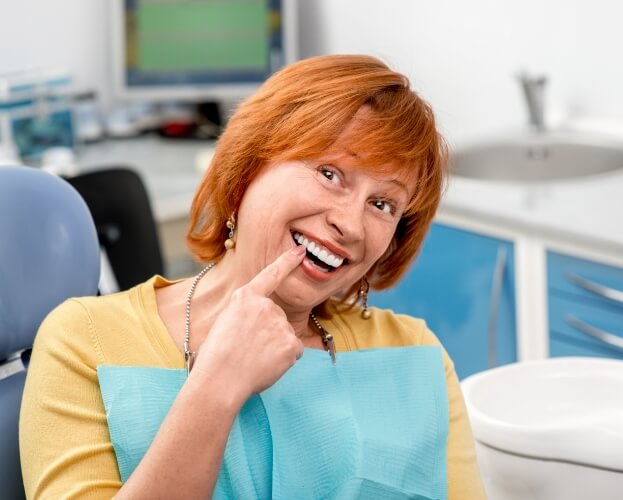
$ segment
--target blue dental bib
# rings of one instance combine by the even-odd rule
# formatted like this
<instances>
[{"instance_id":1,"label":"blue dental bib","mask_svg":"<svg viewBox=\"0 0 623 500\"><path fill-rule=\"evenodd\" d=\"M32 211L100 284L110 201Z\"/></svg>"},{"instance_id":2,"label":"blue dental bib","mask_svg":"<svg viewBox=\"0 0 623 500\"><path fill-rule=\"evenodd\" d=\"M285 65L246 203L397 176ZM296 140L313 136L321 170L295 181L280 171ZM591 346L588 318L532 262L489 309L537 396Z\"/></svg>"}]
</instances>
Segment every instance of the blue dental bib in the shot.
<instances>
[{"instance_id":1,"label":"blue dental bib","mask_svg":"<svg viewBox=\"0 0 623 500\"><path fill-rule=\"evenodd\" d=\"M325 351L306 349L303 357L273 386L248 400L242 408L231 429L213 498L218 499L419 499L447 499L446 451L449 411L444 367L440 347L415 346L340 352L335 366ZM99 366L97 370L112 443L115 451L122 481L126 481L141 460L186 379L186 370L117 366Z\"/></svg>"}]
</instances>

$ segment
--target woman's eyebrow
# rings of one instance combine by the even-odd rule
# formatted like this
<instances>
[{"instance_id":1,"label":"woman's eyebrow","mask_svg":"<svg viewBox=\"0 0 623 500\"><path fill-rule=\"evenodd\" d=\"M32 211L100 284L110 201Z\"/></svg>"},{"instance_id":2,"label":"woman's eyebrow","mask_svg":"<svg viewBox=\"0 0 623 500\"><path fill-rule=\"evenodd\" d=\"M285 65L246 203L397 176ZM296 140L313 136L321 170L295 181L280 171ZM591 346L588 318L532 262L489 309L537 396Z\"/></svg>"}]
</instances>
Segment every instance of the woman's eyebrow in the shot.
<instances>
[{"instance_id":1,"label":"woman's eyebrow","mask_svg":"<svg viewBox=\"0 0 623 500\"><path fill-rule=\"evenodd\" d=\"M391 179L387 181L393 184L394 184L406 192L407 196L409 196L410 195L409 190L405 183L398 179Z\"/></svg>"},{"instance_id":2,"label":"woman's eyebrow","mask_svg":"<svg viewBox=\"0 0 623 500\"><path fill-rule=\"evenodd\" d=\"M391 182L397 185L403 189L408 192L408 189L406 185L401 181L397 179L392 179Z\"/></svg>"}]
</instances>

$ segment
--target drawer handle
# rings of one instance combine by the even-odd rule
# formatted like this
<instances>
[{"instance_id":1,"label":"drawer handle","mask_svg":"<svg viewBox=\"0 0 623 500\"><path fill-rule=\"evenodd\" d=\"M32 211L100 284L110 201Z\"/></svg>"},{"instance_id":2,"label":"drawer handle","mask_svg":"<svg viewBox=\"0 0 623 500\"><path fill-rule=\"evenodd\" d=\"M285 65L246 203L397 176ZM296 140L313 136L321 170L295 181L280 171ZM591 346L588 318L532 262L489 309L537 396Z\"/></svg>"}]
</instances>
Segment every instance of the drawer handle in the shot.
<instances>
[{"instance_id":1,"label":"drawer handle","mask_svg":"<svg viewBox=\"0 0 623 500\"><path fill-rule=\"evenodd\" d=\"M622 291L604 286L585 279L573 273L566 272L565 276L569 281L586 290L608 299L621 303L623 303L623 291Z\"/></svg>"},{"instance_id":2,"label":"drawer handle","mask_svg":"<svg viewBox=\"0 0 623 500\"><path fill-rule=\"evenodd\" d=\"M597 328L587 324L570 314L566 314L563 319L571 326L583 333L596 339L601 342L606 344L611 347L623 351L623 338L609 332Z\"/></svg>"},{"instance_id":3,"label":"drawer handle","mask_svg":"<svg viewBox=\"0 0 623 500\"><path fill-rule=\"evenodd\" d=\"M500 247L497 252L495 268L492 280L490 304L489 309L488 336L488 362L489 368L497 367L497 339L498 335L497 328L498 317L504 280L504 272L506 267L507 257L507 251L505 247Z\"/></svg>"}]
</instances>

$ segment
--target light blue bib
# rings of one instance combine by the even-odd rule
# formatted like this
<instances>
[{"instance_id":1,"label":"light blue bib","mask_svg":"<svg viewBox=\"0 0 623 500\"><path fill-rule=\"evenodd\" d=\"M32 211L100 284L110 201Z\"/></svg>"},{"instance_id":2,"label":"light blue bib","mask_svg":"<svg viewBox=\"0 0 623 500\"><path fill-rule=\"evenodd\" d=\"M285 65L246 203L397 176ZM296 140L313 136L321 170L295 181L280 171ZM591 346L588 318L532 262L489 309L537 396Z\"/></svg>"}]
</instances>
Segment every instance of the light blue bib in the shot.
<instances>
[{"instance_id":1,"label":"light blue bib","mask_svg":"<svg viewBox=\"0 0 623 500\"><path fill-rule=\"evenodd\" d=\"M446 451L449 413L445 374L440 348L423 346L339 352L337 364L333 365L326 352L307 348L303 357L272 387L248 400L241 410L231 430L214 494L215 499L411 499L447 499ZM126 481L144 455L186 378L185 370L116 366L98 366L98 375L106 412L111 440L116 454L122 481Z\"/></svg>"}]
</instances>

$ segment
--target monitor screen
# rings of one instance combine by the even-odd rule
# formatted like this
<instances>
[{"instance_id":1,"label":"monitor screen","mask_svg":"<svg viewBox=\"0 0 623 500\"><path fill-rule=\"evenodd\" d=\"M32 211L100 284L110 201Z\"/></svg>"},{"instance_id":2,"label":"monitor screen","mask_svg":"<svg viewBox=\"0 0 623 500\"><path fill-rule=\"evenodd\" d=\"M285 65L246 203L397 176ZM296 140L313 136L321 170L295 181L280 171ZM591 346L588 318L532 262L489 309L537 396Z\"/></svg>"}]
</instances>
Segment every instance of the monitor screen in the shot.
<instances>
[{"instance_id":1,"label":"monitor screen","mask_svg":"<svg viewBox=\"0 0 623 500\"><path fill-rule=\"evenodd\" d=\"M295 0L115 0L112 23L116 96L123 98L134 97L159 100L169 99L214 100L242 97L251 92L275 71L296 59L296 23Z\"/></svg>"}]
</instances>

